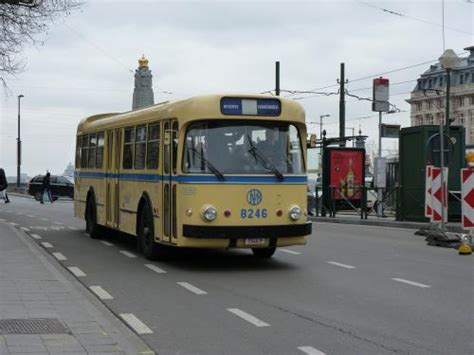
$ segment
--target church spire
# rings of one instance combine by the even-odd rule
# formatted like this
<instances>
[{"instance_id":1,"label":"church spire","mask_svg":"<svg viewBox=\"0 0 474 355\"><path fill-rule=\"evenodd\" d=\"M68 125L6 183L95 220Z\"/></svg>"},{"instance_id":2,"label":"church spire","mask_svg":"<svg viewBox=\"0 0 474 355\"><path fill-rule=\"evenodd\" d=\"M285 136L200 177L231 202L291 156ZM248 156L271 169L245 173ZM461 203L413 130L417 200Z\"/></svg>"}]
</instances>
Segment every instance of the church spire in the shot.
<instances>
[{"instance_id":1,"label":"church spire","mask_svg":"<svg viewBox=\"0 0 474 355\"><path fill-rule=\"evenodd\" d=\"M154 104L154 96L152 86L152 75L150 70L148 66L148 59L143 55L138 61L139 66L135 71L135 85L133 95L133 99L132 108L133 110L152 105Z\"/></svg>"}]
</instances>

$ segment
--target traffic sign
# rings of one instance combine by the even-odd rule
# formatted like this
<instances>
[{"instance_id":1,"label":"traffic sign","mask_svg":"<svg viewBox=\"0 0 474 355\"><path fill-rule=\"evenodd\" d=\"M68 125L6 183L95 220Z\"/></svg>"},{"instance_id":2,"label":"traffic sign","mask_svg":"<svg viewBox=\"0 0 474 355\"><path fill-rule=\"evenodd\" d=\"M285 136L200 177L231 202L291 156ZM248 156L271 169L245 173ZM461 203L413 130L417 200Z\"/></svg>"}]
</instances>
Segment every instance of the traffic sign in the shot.
<instances>
[{"instance_id":1,"label":"traffic sign","mask_svg":"<svg viewBox=\"0 0 474 355\"><path fill-rule=\"evenodd\" d=\"M461 169L462 196L462 225L464 229L470 229L474 228L474 168L467 168L465 169Z\"/></svg>"},{"instance_id":2,"label":"traffic sign","mask_svg":"<svg viewBox=\"0 0 474 355\"><path fill-rule=\"evenodd\" d=\"M444 168L443 181L443 186L441 183L441 168L433 167L432 170L432 182L431 186L432 200L432 222L440 222L443 220L444 224L448 222L447 193L448 168ZM444 216L444 218L441 217Z\"/></svg>"}]
</instances>

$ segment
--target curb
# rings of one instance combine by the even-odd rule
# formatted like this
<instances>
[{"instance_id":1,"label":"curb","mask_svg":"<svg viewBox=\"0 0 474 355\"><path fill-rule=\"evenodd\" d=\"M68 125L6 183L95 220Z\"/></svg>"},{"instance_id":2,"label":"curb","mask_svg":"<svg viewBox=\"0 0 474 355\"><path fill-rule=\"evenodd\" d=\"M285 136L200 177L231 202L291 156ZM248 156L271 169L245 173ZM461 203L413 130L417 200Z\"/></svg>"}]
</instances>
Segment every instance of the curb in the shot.
<instances>
[{"instance_id":1,"label":"curb","mask_svg":"<svg viewBox=\"0 0 474 355\"><path fill-rule=\"evenodd\" d=\"M342 218L334 217L336 218L326 217L315 217L309 216L307 220L314 222L332 223L341 224L362 225L366 226L398 228L405 229L421 229L430 227L430 223L414 222L402 222L398 221L376 220L366 220L354 218ZM451 232L459 233L463 233L464 231L461 226L451 225L447 224L449 225L445 225L446 231Z\"/></svg>"}]
</instances>

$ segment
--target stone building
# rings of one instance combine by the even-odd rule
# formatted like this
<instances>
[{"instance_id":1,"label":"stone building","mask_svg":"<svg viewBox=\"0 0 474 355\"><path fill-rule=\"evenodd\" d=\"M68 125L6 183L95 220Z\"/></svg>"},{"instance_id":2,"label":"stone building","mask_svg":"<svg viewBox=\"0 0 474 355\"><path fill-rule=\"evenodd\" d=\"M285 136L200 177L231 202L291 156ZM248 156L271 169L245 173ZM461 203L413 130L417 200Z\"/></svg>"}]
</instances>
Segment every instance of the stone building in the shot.
<instances>
[{"instance_id":1,"label":"stone building","mask_svg":"<svg viewBox=\"0 0 474 355\"><path fill-rule=\"evenodd\" d=\"M148 66L148 60L143 56L138 60L139 66L135 71L135 84L134 88L133 97L132 110L134 110L148 106L153 105L154 103L154 96L152 86L152 76L151 71Z\"/></svg>"},{"instance_id":2,"label":"stone building","mask_svg":"<svg viewBox=\"0 0 474 355\"><path fill-rule=\"evenodd\" d=\"M446 85L446 72L439 62L434 64L420 76L416 86L407 102L411 105L411 126L428 125L439 125L440 122L444 122L446 97L445 95ZM463 49L469 51L469 56L460 58L458 67L452 70L450 76L451 80L450 117L453 120L451 124L464 126L466 130L466 145L474 145L474 45Z\"/></svg>"}]
</instances>

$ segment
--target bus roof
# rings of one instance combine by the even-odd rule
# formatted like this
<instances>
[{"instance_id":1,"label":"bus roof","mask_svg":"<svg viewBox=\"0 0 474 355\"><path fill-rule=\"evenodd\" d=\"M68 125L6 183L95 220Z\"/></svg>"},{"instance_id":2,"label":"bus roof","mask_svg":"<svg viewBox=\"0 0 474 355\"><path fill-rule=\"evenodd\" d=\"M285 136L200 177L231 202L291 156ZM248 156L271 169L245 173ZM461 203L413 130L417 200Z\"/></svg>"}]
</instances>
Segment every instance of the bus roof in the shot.
<instances>
[{"instance_id":1,"label":"bus roof","mask_svg":"<svg viewBox=\"0 0 474 355\"><path fill-rule=\"evenodd\" d=\"M242 94L231 93L227 94L198 96L185 99L173 101L167 101L153 105L137 110L120 113L107 113L95 115L86 118L81 121L78 126L78 134L116 128L144 123L155 120L170 118L177 118L180 124L195 120L214 118L237 119L254 119L271 120L280 121L283 116L286 121L292 121L302 123L305 121L305 115L303 107L298 103L289 99L267 95L257 94ZM221 106L220 101L224 98L249 99L278 99L281 103L281 114L277 116L257 115L256 116L223 114L221 111Z\"/></svg>"}]
</instances>

